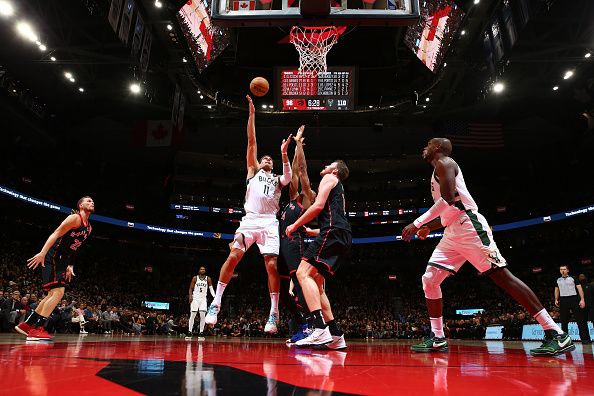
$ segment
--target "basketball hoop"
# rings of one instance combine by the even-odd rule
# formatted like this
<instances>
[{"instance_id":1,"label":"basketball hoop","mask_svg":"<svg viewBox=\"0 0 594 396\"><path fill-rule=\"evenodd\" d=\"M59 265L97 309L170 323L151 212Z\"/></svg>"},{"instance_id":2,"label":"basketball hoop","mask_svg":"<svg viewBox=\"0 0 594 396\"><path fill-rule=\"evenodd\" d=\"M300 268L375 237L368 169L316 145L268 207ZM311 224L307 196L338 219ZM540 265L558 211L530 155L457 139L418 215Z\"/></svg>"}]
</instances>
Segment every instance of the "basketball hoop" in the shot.
<instances>
[{"instance_id":1,"label":"basketball hoop","mask_svg":"<svg viewBox=\"0 0 594 396\"><path fill-rule=\"evenodd\" d=\"M337 41L339 36L337 28L334 26L308 27L302 26L293 26L290 33L290 42L295 45L300 57L300 62L299 73L311 73L315 75L327 71L326 55Z\"/></svg>"}]
</instances>

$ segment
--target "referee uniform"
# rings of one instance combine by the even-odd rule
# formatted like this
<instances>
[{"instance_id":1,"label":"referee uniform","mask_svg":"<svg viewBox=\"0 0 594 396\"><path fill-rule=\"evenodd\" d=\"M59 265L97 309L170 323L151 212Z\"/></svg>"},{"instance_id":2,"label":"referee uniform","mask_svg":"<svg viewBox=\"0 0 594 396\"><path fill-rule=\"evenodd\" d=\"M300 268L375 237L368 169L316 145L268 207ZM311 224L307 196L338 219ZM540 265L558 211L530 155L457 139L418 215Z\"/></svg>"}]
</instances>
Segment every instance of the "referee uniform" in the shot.
<instances>
[{"instance_id":1,"label":"referee uniform","mask_svg":"<svg viewBox=\"0 0 594 396\"><path fill-rule=\"evenodd\" d=\"M574 314L578 327L581 341L588 343L590 342L590 338L584 311L579 306L580 297L577 290L575 281L573 277L569 275L559 277L556 282L556 287L559 291L559 302L561 326L564 332L568 333L568 324L570 317L570 311Z\"/></svg>"}]
</instances>

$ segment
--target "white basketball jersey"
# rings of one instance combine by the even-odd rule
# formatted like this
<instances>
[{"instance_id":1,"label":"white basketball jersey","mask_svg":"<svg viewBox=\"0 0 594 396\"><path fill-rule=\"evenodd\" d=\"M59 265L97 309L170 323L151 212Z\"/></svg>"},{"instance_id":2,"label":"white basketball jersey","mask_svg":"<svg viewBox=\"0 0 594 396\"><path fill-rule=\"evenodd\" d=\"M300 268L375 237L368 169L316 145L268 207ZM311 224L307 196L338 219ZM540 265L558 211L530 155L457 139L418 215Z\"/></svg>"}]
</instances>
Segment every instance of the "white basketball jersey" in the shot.
<instances>
[{"instance_id":1,"label":"white basketball jersey","mask_svg":"<svg viewBox=\"0 0 594 396\"><path fill-rule=\"evenodd\" d=\"M458 165L458 172L455 178L455 198L456 204L446 209L441 215L441 222L444 227L450 224L462 213L466 210L478 211L478 206L470 194L466 186L462 172ZM434 170L431 180L431 192L434 201L437 201L441 196L439 181Z\"/></svg>"},{"instance_id":2,"label":"white basketball jersey","mask_svg":"<svg viewBox=\"0 0 594 396\"><path fill-rule=\"evenodd\" d=\"M246 212L261 215L271 215L276 216L279 210L279 203L282 187L279 181L279 177L271 173L267 173L261 168L252 178L247 181L247 187L244 208Z\"/></svg>"},{"instance_id":3,"label":"white basketball jersey","mask_svg":"<svg viewBox=\"0 0 594 396\"><path fill-rule=\"evenodd\" d=\"M204 299L207 297L208 283L208 278L206 275L204 279L202 279L198 276L197 275L196 280L196 281L193 292L193 298L196 300Z\"/></svg>"}]
</instances>

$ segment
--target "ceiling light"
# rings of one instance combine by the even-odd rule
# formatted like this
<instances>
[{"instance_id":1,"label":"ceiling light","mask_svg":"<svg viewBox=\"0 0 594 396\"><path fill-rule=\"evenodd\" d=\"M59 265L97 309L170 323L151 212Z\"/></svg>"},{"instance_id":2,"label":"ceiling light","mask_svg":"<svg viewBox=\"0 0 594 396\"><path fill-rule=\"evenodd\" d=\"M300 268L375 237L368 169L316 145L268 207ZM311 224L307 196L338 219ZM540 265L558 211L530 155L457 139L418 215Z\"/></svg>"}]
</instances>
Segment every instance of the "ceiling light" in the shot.
<instances>
[{"instance_id":1,"label":"ceiling light","mask_svg":"<svg viewBox=\"0 0 594 396\"><path fill-rule=\"evenodd\" d=\"M591 53L589 52L585 54L584 57L586 58L590 58L591 57Z\"/></svg>"},{"instance_id":2,"label":"ceiling light","mask_svg":"<svg viewBox=\"0 0 594 396\"><path fill-rule=\"evenodd\" d=\"M557 91L559 88L559 86L554 86L552 89L555 91Z\"/></svg>"},{"instance_id":3,"label":"ceiling light","mask_svg":"<svg viewBox=\"0 0 594 396\"><path fill-rule=\"evenodd\" d=\"M274 109L274 106L273 105L269 105L269 109Z\"/></svg>"},{"instance_id":4,"label":"ceiling light","mask_svg":"<svg viewBox=\"0 0 594 396\"><path fill-rule=\"evenodd\" d=\"M65 72L64 75L67 79L69 79L73 78L73 75L69 72Z\"/></svg>"},{"instance_id":5,"label":"ceiling light","mask_svg":"<svg viewBox=\"0 0 594 396\"><path fill-rule=\"evenodd\" d=\"M394 108L395 106L394 105L390 105L389 108Z\"/></svg>"},{"instance_id":6,"label":"ceiling light","mask_svg":"<svg viewBox=\"0 0 594 396\"><path fill-rule=\"evenodd\" d=\"M498 82L493 85L493 92L498 93L500 93L504 91L505 87L504 83Z\"/></svg>"},{"instance_id":7,"label":"ceiling light","mask_svg":"<svg viewBox=\"0 0 594 396\"><path fill-rule=\"evenodd\" d=\"M465 32L467 31L463 30L459 33L463 36L467 33Z\"/></svg>"},{"instance_id":8,"label":"ceiling light","mask_svg":"<svg viewBox=\"0 0 594 396\"><path fill-rule=\"evenodd\" d=\"M44 44L40 44L42 45L39 45L39 49L42 51L46 51L47 49L47 48Z\"/></svg>"},{"instance_id":9,"label":"ceiling light","mask_svg":"<svg viewBox=\"0 0 594 396\"><path fill-rule=\"evenodd\" d=\"M208 110L209 109L212 109L212 105L207 105Z\"/></svg>"},{"instance_id":10,"label":"ceiling light","mask_svg":"<svg viewBox=\"0 0 594 396\"><path fill-rule=\"evenodd\" d=\"M476 5L480 3L480 0L474 0L474 4Z\"/></svg>"},{"instance_id":11,"label":"ceiling light","mask_svg":"<svg viewBox=\"0 0 594 396\"><path fill-rule=\"evenodd\" d=\"M80 93L81 91L81 93L85 91L84 88L80 87L78 89Z\"/></svg>"},{"instance_id":12,"label":"ceiling light","mask_svg":"<svg viewBox=\"0 0 594 396\"><path fill-rule=\"evenodd\" d=\"M431 101L430 100L430 98L428 97L424 100L427 102Z\"/></svg>"},{"instance_id":13,"label":"ceiling light","mask_svg":"<svg viewBox=\"0 0 594 396\"><path fill-rule=\"evenodd\" d=\"M26 22L19 22L16 26L16 28L20 35L28 40L32 42L34 42L38 40L38 36L37 35L31 26L31 25Z\"/></svg>"},{"instance_id":14,"label":"ceiling light","mask_svg":"<svg viewBox=\"0 0 594 396\"><path fill-rule=\"evenodd\" d=\"M424 105L421 107L426 108L427 108L427 105Z\"/></svg>"},{"instance_id":15,"label":"ceiling light","mask_svg":"<svg viewBox=\"0 0 594 396\"><path fill-rule=\"evenodd\" d=\"M51 56L50 59L51 61L55 62L57 59L53 56Z\"/></svg>"},{"instance_id":16,"label":"ceiling light","mask_svg":"<svg viewBox=\"0 0 594 396\"><path fill-rule=\"evenodd\" d=\"M141 92L141 88L139 84L137 83L131 83L129 87L130 91L134 94L139 94Z\"/></svg>"},{"instance_id":17,"label":"ceiling light","mask_svg":"<svg viewBox=\"0 0 594 396\"><path fill-rule=\"evenodd\" d=\"M374 107L371 105L369 105L369 108L372 109Z\"/></svg>"},{"instance_id":18,"label":"ceiling light","mask_svg":"<svg viewBox=\"0 0 594 396\"><path fill-rule=\"evenodd\" d=\"M76 81L74 78L69 78L69 81L73 83Z\"/></svg>"},{"instance_id":19,"label":"ceiling light","mask_svg":"<svg viewBox=\"0 0 594 396\"><path fill-rule=\"evenodd\" d=\"M167 24L166 28L167 28L168 31L172 31L173 29L172 25L171 24Z\"/></svg>"},{"instance_id":20,"label":"ceiling light","mask_svg":"<svg viewBox=\"0 0 594 396\"><path fill-rule=\"evenodd\" d=\"M263 109L267 109L268 106L265 104L263 104L262 107Z\"/></svg>"},{"instance_id":21,"label":"ceiling light","mask_svg":"<svg viewBox=\"0 0 594 396\"><path fill-rule=\"evenodd\" d=\"M200 95L200 99L204 99L204 96L202 95Z\"/></svg>"},{"instance_id":22,"label":"ceiling light","mask_svg":"<svg viewBox=\"0 0 594 396\"><path fill-rule=\"evenodd\" d=\"M0 1L0 15L4 16L5 17L9 17L13 15L14 13L14 9L12 5L7 1Z\"/></svg>"},{"instance_id":23,"label":"ceiling light","mask_svg":"<svg viewBox=\"0 0 594 396\"><path fill-rule=\"evenodd\" d=\"M199 90L198 89L197 94L201 94L201 91Z\"/></svg>"},{"instance_id":24,"label":"ceiling light","mask_svg":"<svg viewBox=\"0 0 594 396\"><path fill-rule=\"evenodd\" d=\"M183 56L182 61L183 63L187 63L187 59L184 57Z\"/></svg>"},{"instance_id":25,"label":"ceiling light","mask_svg":"<svg viewBox=\"0 0 594 396\"><path fill-rule=\"evenodd\" d=\"M446 61L443 65L443 67L447 67L447 63Z\"/></svg>"},{"instance_id":26,"label":"ceiling light","mask_svg":"<svg viewBox=\"0 0 594 396\"><path fill-rule=\"evenodd\" d=\"M569 79L570 78L574 75L574 72L570 70L566 72L563 78L565 79Z\"/></svg>"},{"instance_id":27,"label":"ceiling light","mask_svg":"<svg viewBox=\"0 0 594 396\"><path fill-rule=\"evenodd\" d=\"M154 7L161 8L162 8L162 4L161 1L157 0L156 0L154 4L156 6Z\"/></svg>"}]
</instances>

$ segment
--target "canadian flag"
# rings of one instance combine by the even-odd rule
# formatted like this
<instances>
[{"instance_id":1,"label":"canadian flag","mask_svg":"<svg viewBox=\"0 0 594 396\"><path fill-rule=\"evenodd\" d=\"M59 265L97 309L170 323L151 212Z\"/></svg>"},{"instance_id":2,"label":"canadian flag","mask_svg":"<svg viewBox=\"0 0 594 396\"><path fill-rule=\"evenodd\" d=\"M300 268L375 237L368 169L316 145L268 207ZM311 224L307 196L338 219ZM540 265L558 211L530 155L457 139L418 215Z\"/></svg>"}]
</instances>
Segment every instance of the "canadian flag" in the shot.
<instances>
[{"instance_id":1,"label":"canadian flag","mask_svg":"<svg viewBox=\"0 0 594 396\"><path fill-rule=\"evenodd\" d=\"M256 2L255 0L234 0L233 3L233 10L236 11L240 11L255 10Z\"/></svg>"},{"instance_id":2,"label":"canadian flag","mask_svg":"<svg viewBox=\"0 0 594 396\"><path fill-rule=\"evenodd\" d=\"M165 147L180 144L182 135L181 133L171 120L144 120L136 123L135 130L135 135L136 145L150 147Z\"/></svg>"}]
</instances>

